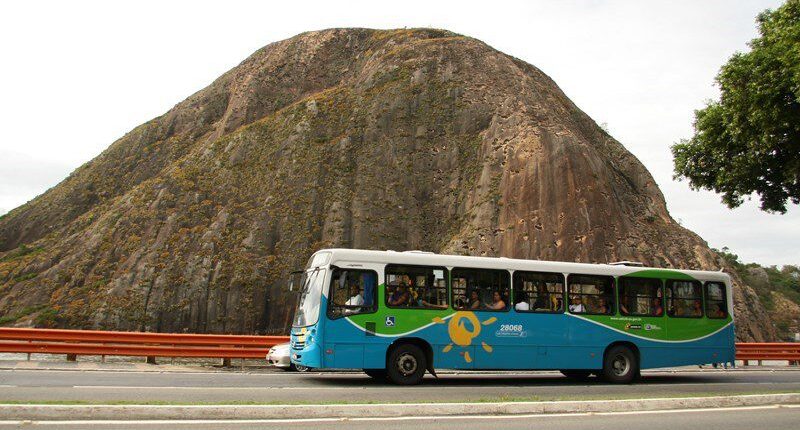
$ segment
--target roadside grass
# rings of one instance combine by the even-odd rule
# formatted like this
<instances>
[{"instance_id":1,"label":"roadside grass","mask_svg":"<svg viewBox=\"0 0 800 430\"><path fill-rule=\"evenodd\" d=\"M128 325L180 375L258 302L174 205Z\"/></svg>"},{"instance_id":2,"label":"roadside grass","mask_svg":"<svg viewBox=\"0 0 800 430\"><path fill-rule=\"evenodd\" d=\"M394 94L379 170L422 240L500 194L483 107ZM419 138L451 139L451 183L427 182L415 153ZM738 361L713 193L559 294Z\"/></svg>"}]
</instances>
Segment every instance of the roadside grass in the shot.
<instances>
[{"instance_id":1,"label":"roadside grass","mask_svg":"<svg viewBox=\"0 0 800 430\"><path fill-rule=\"evenodd\" d=\"M122 400L100 401L65 400L37 400L33 401L19 400L10 400L0 401L0 407L15 405L48 405L79 406L83 405L140 406L270 406L279 405L283 406L320 405L355 405L386 404L420 404L471 403L511 403L534 402L573 401L613 400L642 400L671 398L696 398L722 396L727 397L749 395L778 394L800 394L797 390L754 390L752 391L727 392L677 393L668 393L657 395L614 395L560 396L497 396L475 399L454 399L446 401L433 400L388 402L384 401L293 401L289 402L273 401L266 402L256 401L191 402L171 401L134 401Z\"/></svg>"}]
</instances>

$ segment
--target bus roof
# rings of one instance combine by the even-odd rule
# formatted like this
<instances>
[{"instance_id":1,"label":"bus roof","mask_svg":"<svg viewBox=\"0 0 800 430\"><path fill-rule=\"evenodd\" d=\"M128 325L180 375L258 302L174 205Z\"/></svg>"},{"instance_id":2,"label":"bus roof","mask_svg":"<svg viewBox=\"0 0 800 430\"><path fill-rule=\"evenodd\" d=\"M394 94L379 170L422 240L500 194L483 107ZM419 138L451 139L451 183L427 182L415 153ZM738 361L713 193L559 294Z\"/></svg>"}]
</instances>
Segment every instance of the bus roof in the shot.
<instances>
[{"instance_id":1,"label":"bus roof","mask_svg":"<svg viewBox=\"0 0 800 430\"><path fill-rule=\"evenodd\" d=\"M539 271L579 274L592 274L614 276L622 276L627 274L649 270L672 271L688 275L699 280L724 282L730 285L730 277L722 271L707 271L612 264L597 264L517 259L502 257L486 257L451 255L420 251L386 251L333 248L319 250L315 254L323 252L331 252L331 264L358 263L405 264L412 265L429 265L451 267Z\"/></svg>"}]
</instances>

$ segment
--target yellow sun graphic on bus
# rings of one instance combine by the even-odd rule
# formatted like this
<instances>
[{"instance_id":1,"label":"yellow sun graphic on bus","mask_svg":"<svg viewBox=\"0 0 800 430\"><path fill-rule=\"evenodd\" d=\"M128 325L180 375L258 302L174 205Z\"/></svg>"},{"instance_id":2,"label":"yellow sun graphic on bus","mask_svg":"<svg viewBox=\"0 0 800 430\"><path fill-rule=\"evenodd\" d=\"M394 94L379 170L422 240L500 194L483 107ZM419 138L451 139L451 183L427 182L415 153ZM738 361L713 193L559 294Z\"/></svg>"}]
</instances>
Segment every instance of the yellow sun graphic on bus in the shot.
<instances>
[{"instance_id":1,"label":"yellow sun graphic on bus","mask_svg":"<svg viewBox=\"0 0 800 430\"><path fill-rule=\"evenodd\" d=\"M452 350L454 344L461 347L467 347L472 344L472 340L480 334L482 325L486 326L495 323L497 318L491 317L481 323L474 312L460 311L454 314L448 323L448 333L452 342L443 348L442 352L446 353ZM484 342L480 342L482 347L488 353L492 353L492 347ZM466 362L471 364L472 358L468 351L464 351L463 355ZM439 324L444 324L445 322L441 317L434 317L433 322Z\"/></svg>"}]
</instances>

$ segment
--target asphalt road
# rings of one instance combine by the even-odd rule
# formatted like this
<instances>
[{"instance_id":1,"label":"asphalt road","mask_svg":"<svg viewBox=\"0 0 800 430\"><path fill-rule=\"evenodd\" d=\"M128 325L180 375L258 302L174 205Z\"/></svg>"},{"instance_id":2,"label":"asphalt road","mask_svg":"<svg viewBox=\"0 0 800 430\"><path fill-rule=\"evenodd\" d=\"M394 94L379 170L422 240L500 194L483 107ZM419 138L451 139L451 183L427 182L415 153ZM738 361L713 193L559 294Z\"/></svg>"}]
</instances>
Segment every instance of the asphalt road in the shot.
<instances>
[{"instance_id":1,"label":"asphalt road","mask_svg":"<svg viewBox=\"0 0 800 430\"><path fill-rule=\"evenodd\" d=\"M101 429L132 429L147 428L170 429L209 429L232 430L273 428L290 429L314 428L360 430L379 427L384 430L404 430L412 427L417 430L440 429L479 430L499 426L507 430L524 429L569 430L578 429L605 430L634 429L645 428L649 430L702 429L746 430L759 429L782 430L796 429L800 420L800 407L794 406L670 411L610 413L560 415L488 416L419 418L409 417L403 418L295 421L275 420L265 420L246 422L224 421L194 421L174 422L164 421L68 422L0 422L0 429L26 428Z\"/></svg>"},{"instance_id":2,"label":"asphalt road","mask_svg":"<svg viewBox=\"0 0 800 430\"><path fill-rule=\"evenodd\" d=\"M10 370L0 370L0 402L78 402L101 403L133 402L142 403L301 403L362 402L425 402L493 400L551 400L585 398L595 399L800 392L800 371L716 370L664 372L644 372L640 383L629 385L612 385L593 379L586 382L571 381L554 372L506 374L496 373L466 373L441 375L438 379L427 376L422 386L401 387L384 384L357 373L289 373L280 371L228 372L137 372L62 370Z\"/></svg>"}]
</instances>

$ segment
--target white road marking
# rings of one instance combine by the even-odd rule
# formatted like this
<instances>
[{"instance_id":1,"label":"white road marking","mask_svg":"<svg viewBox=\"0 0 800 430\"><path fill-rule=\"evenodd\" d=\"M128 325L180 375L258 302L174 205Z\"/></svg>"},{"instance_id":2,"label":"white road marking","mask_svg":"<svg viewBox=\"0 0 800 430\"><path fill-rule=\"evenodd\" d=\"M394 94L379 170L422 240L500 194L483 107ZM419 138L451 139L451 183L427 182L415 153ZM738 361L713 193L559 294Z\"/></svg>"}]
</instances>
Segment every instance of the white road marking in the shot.
<instances>
[{"instance_id":1,"label":"white road marking","mask_svg":"<svg viewBox=\"0 0 800 430\"><path fill-rule=\"evenodd\" d=\"M432 416L382 417L348 418L275 419L209 420L62 420L54 421L12 420L0 421L0 425L29 425L52 426L77 425L81 426L104 425L145 425L149 426L185 424L193 425L210 424L279 424L336 422L351 421L366 421L385 422L389 421L438 420L506 420L536 418L568 417L615 416L645 414L667 414L713 412L729 412L780 409L787 408L791 409L800 408L800 405L766 405L764 406L713 408L656 410L651 411L598 412L506 415L454 415Z\"/></svg>"}]
</instances>

